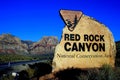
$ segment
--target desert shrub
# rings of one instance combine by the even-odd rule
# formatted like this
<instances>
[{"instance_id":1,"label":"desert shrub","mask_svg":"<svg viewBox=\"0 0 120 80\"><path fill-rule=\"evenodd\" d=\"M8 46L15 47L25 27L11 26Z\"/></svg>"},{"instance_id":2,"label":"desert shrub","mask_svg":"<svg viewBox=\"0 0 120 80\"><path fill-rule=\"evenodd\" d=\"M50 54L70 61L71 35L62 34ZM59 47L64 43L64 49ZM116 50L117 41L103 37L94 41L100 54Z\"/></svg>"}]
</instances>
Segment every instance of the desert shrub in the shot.
<instances>
[{"instance_id":1,"label":"desert shrub","mask_svg":"<svg viewBox=\"0 0 120 80\"><path fill-rule=\"evenodd\" d=\"M113 69L110 65L104 64L106 65L103 65L99 72L98 79L99 80L117 80L115 73Z\"/></svg>"},{"instance_id":2,"label":"desert shrub","mask_svg":"<svg viewBox=\"0 0 120 80\"><path fill-rule=\"evenodd\" d=\"M99 69L92 69L88 71L88 75L86 76L88 76L88 80L118 80L116 76L116 74L113 68L109 65L106 64L104 65Z\"/></svg>"},{"instance_id":3,"label":"desert shrub","mask_svg":"<svg viewBox=\"0 0 120 80\"><path fill-rule=\"evenodd\" d=\"M120 67L116 67L115 70L115 72L117 80L120 80Z\"/></svg>"},{"instance_id":4,"label":"desert shrub","mask_svg":"<svg viewBox=\"0 0 120 80\"><path fill-rule=\"evenodd\" d=\"M27 71L30 78L32 78L34 75L34 71L36 70L29 68L25 71Z\"/></svg>"},{"instance_id":5,"label":"desert shrub","mask_svg":"<svg viewBox=\"0 0 120 80\"><path fill-rule=\"evenodd\" d=\"M52 72L52 66L50 64L44 63L36 63L32 65L30 65L28 66L32 69L34 69L33 78L36 77L37 77L37 79L40 79L38 78L42 76L48 74Z\"/></svg>"},{"instance_id":6,"label":"desert shrub","mask_svg":"<svg viewBox=\"0 0 120 80\"><path fill-rule=\"evenodd\" d=\"M56 73L55 76L58 80L82 80L79 78L83 77L85 76L80 76L80 74L86 75L85 74L88 72L77 68L67 68L69 69L62 70ZM78 76L79 76L79 77L78 78Z\"/></svg>"},{"instance_id":7,"label":"desert shrub","mask_svg":"<svg viewBox=\"0 0 120 80\"><path fill-rule=\"evenodd\" d=\"M99 70L96 68L92 68L94 69L88 69L88 74L86 75L87 79L88 80L97 80L97 78L99 74Z\"/></svg>"},{"instance_id":8,"label":"desert shrub","mask_svg":"<svg viewBox=\"0 0 120 80\"><path fill-rule=\"evenodd\" d=\"M15 77L15 80L30 80L29 76L27 71L23 70L18 73L19 75Z\"/></svg>"},{"instance_id":9,"label":"desert shrub","mask_svg":"<svg viewBox=\"0 0 120 80\"><path fill-rule=\"evenodd\" d=\"M120 68L118 72L118 68L115 72L114 67L113 69L110 65L104 64L106 65L103 65L100 69L96 68L84 70L77 69L71 68L63 70L60 71L55 74L55 78L56 76L58 80L120 80Z\"/></svg>"},{"instance_id":10,"label":"desert shrub","mask_svg":"<svg viewBox=\"0 0 120 80\"><path fill-rule=\"evenodd\" d=\"M5 74L1 76L0 79L1 80L14 80L14 77L10 74Z\"/></svg>"}]
</instances>

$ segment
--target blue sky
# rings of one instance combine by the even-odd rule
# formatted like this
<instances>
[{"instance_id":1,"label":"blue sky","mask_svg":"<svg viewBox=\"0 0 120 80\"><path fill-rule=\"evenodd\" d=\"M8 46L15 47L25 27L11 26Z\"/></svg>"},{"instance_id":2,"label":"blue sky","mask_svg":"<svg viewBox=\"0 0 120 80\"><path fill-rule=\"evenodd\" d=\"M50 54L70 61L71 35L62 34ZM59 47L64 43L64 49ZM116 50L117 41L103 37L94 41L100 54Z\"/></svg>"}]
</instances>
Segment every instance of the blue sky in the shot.
<instances>
[{"instance_id":1,"label":"blue sky","mask_svg":"<svg viewBox=\"0 0 120 80\"><path fill-rule=\"evenodd\" d=\"M120 40L120 18L120 1L118 0L0 0L0 34L5 33L10 33L18 37L23 40L29 40L36 41L40 40L43 36L57 36L59 40L60 40L63 28L65 25L62 19L59 14L59 10L61 9L76 10L82 11L83 13L96 19L106 25L110 30L112 32L115 39L115 41L116 41Z\"/></svg>"}]
</instances>

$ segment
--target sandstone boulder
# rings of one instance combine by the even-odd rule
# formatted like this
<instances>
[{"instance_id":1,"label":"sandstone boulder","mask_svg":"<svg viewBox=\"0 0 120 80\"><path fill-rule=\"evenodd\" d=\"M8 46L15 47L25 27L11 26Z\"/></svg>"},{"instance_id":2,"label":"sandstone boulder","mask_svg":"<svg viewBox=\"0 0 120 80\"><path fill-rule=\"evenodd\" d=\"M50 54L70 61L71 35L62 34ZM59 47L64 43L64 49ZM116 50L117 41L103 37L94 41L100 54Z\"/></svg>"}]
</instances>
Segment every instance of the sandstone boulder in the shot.
<instances>
[{"instance_id":1,"label":"sandstone boulder","mask_svg":"<svg viewBox=\"0 0 120 80\"><path fill-rule=\"evenodd\" d=\"M115 61L116 52L116 48L112 34L108 28L104 25L100 23L94 19L90 17L83 14L82 14L80 18L75 26L75 27L72 31L70 30L68 25L65 26L63 30L62 37L59 44L56 47L53 62L53 71L57 71L63 69L75 67L73 68L83 68L81 69L88 68L94 68L98 67L98 68L105 64L108 64L114 67ZM70 15L71 11L66 11L65 15L66 13L70 13L67 15ZM73 16L73 11L72 14L71 16ZM63 12L61 15L64 14ZM78 15L76 14L75 14L76 16Z\"/></svg>"}]
</instances>

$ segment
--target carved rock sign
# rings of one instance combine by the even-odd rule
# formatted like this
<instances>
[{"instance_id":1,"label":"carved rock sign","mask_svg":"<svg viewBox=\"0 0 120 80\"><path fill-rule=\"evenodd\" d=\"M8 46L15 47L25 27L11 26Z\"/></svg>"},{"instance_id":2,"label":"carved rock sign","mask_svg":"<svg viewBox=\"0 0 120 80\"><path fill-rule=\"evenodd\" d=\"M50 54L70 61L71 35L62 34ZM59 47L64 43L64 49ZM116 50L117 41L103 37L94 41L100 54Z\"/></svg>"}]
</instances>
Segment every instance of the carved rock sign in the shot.
<instances>
[{"instance_id":1,"label":"carved rock sign","mask_svg":"<svg viewBox=\"0 0 120 80\"><path fill-rule=\"evenodd\" d=\"M78 11L73 11L65 10L61 10L60 13L65 23L70 31L73 31L76 26L82 15L82 12Z\"/></svg>"},{"instance_id":2,"label":"carved rock sign","mask_svg":"<svg viewBox=\"0 0 120 80\"><path fill-rule=\"evenodd\" d=\"M91 68L100 67L104 64L108 64L114 67L116 51L116 49L114 41L112 34L107 27L91 18L81 13L83 12L75 11L61 10L60 12L63 17L64 21L65 19L66 25L64 29L63 28L62 38L60 42L56 47L53 62L53 71L55 71L68 68L73 68L71 67L78 68ZM70 23L66 22L69 21L70 21ZM71 24L70 28L69 25L69 24Z\"/></svg>"}]
</instances>

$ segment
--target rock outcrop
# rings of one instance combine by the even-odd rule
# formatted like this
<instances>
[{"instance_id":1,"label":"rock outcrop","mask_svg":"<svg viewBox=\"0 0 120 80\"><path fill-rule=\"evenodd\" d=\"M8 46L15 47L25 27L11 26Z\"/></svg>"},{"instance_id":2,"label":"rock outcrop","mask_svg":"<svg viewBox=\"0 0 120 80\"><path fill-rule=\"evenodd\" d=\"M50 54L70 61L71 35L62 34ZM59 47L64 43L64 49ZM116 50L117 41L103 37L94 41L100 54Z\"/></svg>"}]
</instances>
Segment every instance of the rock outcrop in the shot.
<instances>
[{"instance_id":1,"label":"rock outcrop","mask_svg":"<svg viewBox=\"0 0 120 80\"><path fill-rule=\"evenodd\" d=\"M10 34L4 34L0 35L0 54L35 54L50 53L54 53L54 49L55 47L58 43L58 39L55 37L43 37L40 41L36 42L28 41L21 40L18 38Z\"/></svg>"},{"instance_id":2,"label":"rock outcrop","mask_svg":"<svg viewBox=\"0 0 120 80\"><path fill-rule=\"evenodd\" d=\"M114 39L111 32L106 26L102 24L90 17L83 14L82 14L80 19L79 22L76 17L77 17L76 11L70 11L66 10L64 13L64 14L69 15L68 19L66 20L69 20L69 25L66 25L63 30L62 37L61 41L60 42L56 47L54 56L53 61L53 72L56 71L63 70L61 69L74 68L80 68L84 69L89 68L98 68L105 64L108 64L112 66L113 68L115 65L116 48L115 44ZM75 20L71 21L71 15L72 17L74 13ZM76 19L77 21L77 23L75 25ZM61 15L65 16L63 14L63 12ZM75 26L72 26L73 25Z\"/></svg>"},{"instance_id":3,"label":"rock outcrop","mask_svg":"<svg viewBox=\"0 0 120 80\"><path fill-rule=\"evenodd\" d=\"M38 42L31 44L33 45L29 48L29 52L32 54L36 54L49 53L54 53L55 48L58 43L58 41L57 37L44 37L39 41Z\"/></svg>"},{"instance_id":4,"label":"rock outcrop","mask_svg":"<svg viewBox=\"0 0 120 80\"><path fill-rule=\"evenodd\" d=\"M2 34L0 37L0 53L5 53L16 54L20 54L18 53L22 54L26 54L29 52L27 50L28 46L27 45L22 43L20 39L10 34Z\"/></svg>"}]
</instances>

